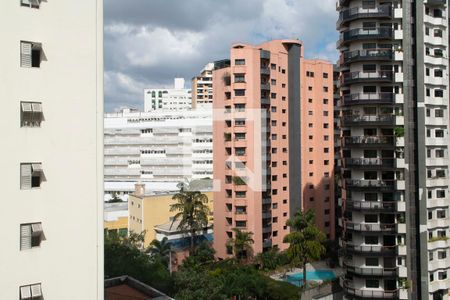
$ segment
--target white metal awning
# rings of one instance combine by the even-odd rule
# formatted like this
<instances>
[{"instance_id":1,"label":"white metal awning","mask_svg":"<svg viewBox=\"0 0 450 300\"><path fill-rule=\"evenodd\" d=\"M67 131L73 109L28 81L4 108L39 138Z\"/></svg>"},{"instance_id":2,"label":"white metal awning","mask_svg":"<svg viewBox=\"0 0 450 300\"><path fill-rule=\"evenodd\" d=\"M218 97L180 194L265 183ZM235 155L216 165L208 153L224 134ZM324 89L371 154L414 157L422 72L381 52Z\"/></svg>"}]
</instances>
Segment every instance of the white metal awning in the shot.
<instances>
[{"instance_id":1,"label":"white metal awning","mask_svg":"<svg viewBox=\"0 0 450 300\"><path fill-rule=\"evenodd\" d=\"M42 164L40 163L33 163L31 164L32 168L32 172L35 173L44 171L42 169Z\"/></svg>"},{"instance_id":2,"label":"white metal awning","mask_svg":"<svg viewBox=\"0 0 450 300\"><path fill-rule=\"evenodd\" d=\"M33 298L33 299L38 297L42 297L41 284L33 284L35 285L31 285L31 294Z\"/></svg>"},{"instance_id":3,"label":"white metal awning","mask_svg":"<svg viewBox=\"0 0 450 300\"><path fill-rule=\"evenodd\" d=\"M21 107L23 112L32 112L32 106L30 102L21 102Z\"/></svg>"},{"instance_id":4,"label":"white metal awning","mask_svg":"<svg viewBox=\"0 0 450 300\"><path fill-rule=\"evenodd\" d=\"M21 287L20 288L20 299L23 300L31 299L32 295L31 297L31 291L30 286L23 286Z\"/></svg>"},{"instance_id":5,"label":"white metal awning","mask_svg":"<svg viewBox=\"0 0 450 300\"><path fill-rule=\"evenodd\" d=\"M32 103L32 108L33 112L38 113L42 113L42 104L40 103Z\"/></svg>"},{"instance_id":6,"label":"white metal awning","mask_svg":"<svg viewBox=\"0 0 450 300\"><path fill-rule=\"evenodd\" d=\"M41 235L43 233L42 224L43 223L34 223L32 224L31 225L32 231L32 235L35 236Z\"/></svg>"}]
</instances>

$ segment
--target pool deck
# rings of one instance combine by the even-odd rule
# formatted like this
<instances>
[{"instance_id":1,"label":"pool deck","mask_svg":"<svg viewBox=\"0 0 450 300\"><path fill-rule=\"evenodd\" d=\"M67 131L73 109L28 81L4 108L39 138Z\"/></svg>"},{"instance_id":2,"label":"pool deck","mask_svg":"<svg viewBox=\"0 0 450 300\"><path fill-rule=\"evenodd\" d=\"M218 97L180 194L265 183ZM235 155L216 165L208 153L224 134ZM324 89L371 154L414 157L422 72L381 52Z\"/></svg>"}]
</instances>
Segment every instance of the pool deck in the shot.
<instances>
[{"instance_id":1,"label":"pool deck","mask_svg":"<svg viewBox=\"0 0 450 300\"><path fill-rule=\"evenodd\" d=\"M310 264L306 264L306 271L327 270L331 271L335 274L336 278L338 278L344 274L343 270L339 267L334 268L330 268L326 263L325 261L320 261ZM285 276L303 272L303 268L293 268L283 274L279 273L273 275L270 277L276 280L284 281L285 280Z\"/></svg>"}]
</instances>

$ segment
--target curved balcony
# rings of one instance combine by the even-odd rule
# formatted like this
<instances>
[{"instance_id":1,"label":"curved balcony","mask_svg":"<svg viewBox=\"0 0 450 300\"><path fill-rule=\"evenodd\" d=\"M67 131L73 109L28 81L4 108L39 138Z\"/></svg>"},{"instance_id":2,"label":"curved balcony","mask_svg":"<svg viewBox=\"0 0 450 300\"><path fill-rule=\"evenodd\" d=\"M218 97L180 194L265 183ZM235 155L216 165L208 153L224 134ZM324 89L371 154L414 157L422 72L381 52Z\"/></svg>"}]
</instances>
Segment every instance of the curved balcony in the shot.
<instances>
[{"instance_id":1,"label":"curved balcony","mask_svg":"<svg viewBox=\"0 0 450 300\"><path fill-rule=\"evenodd\" d=\"M362 50L348 51L341 54L340 59L340 64L345 65L356 62L367 61L392 61L394 55L392 50L382 49L368 49L366 50Z\"/></svg>"},{"instance_id":2,"label":"curved balcony","mask_svg":"<svg viewBox=\"0 0 450 300\"><path fill-rule=\"evenodd\" d=\"M358 211L365 211L365 210L373 212L397 212L397 202L389 201L390 202L384 201L380 202L376 201L354 201L350 199L346 199L345 202L345 207L347 210Z\"/></svg>"},{"instance_id":3,"label":"curved balcony","mask_svg":"<svg viewBox=\"0 0 450 300\"><path fill-rule=\"evenodd\" d=\"M343 243L343 251L349 254L360 254L366 256L395 256L397 252L396 249L397 246L390 246L368 245L361 245L359 246L345 243L344 245Z\"/></svg>"},{"instance_id":4,"label":"curved balcony","mask_svg":"<svg viewBox=\"0 0 450 300\"><path fill-rule=\"evenodd\" d=\"M341 127L352 126L393 126L395 121L395 116L391 114L387 114L383 115L346 115L341 117Z\"/></svg>"},{"instance_id":5,"label":"curved balcony","mask_svg":"<svg viewBox=\"0 0 450 300\"><path fill-rule=\"evenodd\" d=\"M391 105L395 103L395 98L394 93L376 93L366 94L360 93L362 94L357 94L343 95L341 98L341 105L345 106L362 105L382 104Z\"/></svg>"},{"instance_id":6,"label":"curved balcony","mask_svg":"<svg viewBox=\"0 0 450 300\"><path fill-rule=\"evenodd\" d=\"M346 220L343 224L343 225L346 230L349 230L361 232L380 232L395 233L396 231L396 224L374 223L355 223L347 221Z\"/></svg>"},{"instance_id":7,"label":"curved balcony","mask_svg":"<svg viewBox=\"0 0 450 300\"><path fill-rule=\"evenodd\" d=\"M368 73L364 72L357 71L355 72L342 73L344 74L341 78L341 85L347 85L359 83L389 83L393 82L394 77L392 71L381 71Z\"/></svg>"},{"instance_id":8,"label":"curved balcony","mask_svg":"<svg viewBox=\"0 0 450 300\"><path fill-rule=\"evenodd\" d=\"M358 267L354 266L349 263L344 261L343 265L348 273L351 273L364 276L368 276L375 277L379 276L386 277L395 277L397 274L397 267L390 268L374 267Z\"/></svg>"},{"instance_id":9,"label":"curved balcony","mask_svg":"<svg viewBox=\"0 0 450 300\"><path fill-rule=\"evenodd\" d=\"M395 147L395 136L346 136L342 138L342 147L358 147L369 148L390 147Z\"/></svg>"},{"instance_id":10,"label":"curved balcony","mask_svg":"<svg viewBox=\"0 0 450 300\"><path fill-rule=\"evenodd\" d=\"M342 166L345 168L360 168L367 169L388 168L393 168L395 165L395 159L393 158L344 158L342 161Z\"/></svg>"},{"instance_id":11,"label":"curved balcony","mask_svg":"<svg viewBox=\"0 0 450 300\"><path fill-rule=\"evenodd\" d=\"M391 191L395 190L395 180L368 180L347 179L344 181L345 185L344 187L345 189L349 188L353 190L370 190L387 191Z\"/></svg>"},{"instance_id":12,"label":"curved balcony","mask_svg":"<svg viewBox=\"0 0 450 300\"><path fill-rule=\"evenodd\" d=\"M349 22L355 20L365 18L363 19L376 18L391 18L393 14L392 13L392 5L381 5L373 9L364 9L361 7L355 7L348 9L340 11L338 20L335 26L339 29L342 26L346 25Z\"/></svg>"},{"instance_id":13,"label":"curved balcony","mask_svg":"<svg viewBox=\"0 0 450 300\"><path fill-rule=\"evenodd\" d=\"M347 46L350 42L362 40L391 40L394 35L394 30L390 27L379 27L375 28L357 28L344 31L341 33L340 38L337 43L337 47Z\"/></svg>"},{"instance_id":14,"label":"curved balcony","mask_svg":"<svg viewBox=\"0 0 450 300\"><path fill-rule=\"evenodd\" d=\"M347 280L343 280L341 285L345 291L348 295L351 295L359 299L398 299L398 290L384 291L377 290L359 289L350 286L350 285Z\"/></svg>"}]
</instances>

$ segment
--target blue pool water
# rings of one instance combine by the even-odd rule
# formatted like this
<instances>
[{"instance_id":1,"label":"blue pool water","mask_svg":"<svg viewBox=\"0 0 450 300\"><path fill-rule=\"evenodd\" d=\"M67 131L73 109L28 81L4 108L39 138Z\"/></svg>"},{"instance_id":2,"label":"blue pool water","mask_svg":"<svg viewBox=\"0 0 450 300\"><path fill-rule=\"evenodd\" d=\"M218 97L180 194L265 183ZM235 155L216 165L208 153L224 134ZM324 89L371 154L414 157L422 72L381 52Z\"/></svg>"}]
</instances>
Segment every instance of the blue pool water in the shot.
<instances>
[{"instance_id":1,"label":"blue pool water","mask_svg":"<svg viewBox=\"0 0 450 300\"><path fill-rule=\"evenodd\" d=\"M327 270L316 270L314 271L307 271L307 281L322 280L320 281L328 280L332 280L336 278L336 277L333 271ZM303 272L299 272L301 273L296 273L291 275L287 275L286 281L295 285L299 286L304 283L303 282Z\"/></svg>"}]
</instances>

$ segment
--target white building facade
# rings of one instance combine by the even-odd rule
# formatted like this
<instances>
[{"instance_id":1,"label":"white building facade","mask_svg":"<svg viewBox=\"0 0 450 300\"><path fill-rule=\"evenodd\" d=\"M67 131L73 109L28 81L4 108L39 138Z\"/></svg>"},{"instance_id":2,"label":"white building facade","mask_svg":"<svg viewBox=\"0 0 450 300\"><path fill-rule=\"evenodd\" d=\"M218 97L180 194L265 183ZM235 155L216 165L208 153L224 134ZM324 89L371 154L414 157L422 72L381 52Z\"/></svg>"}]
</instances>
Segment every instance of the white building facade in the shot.
<instances>
[{"instance_id":1,"label":"white building facade","mask_svg":"<svg viewBox=\"0 0 450 300\"><path fill-rule=\"evenodd\" d=\"M185 80L182 78L174 78L174 87L171 89L144 89L144 108L145 112L148 112L158 110L181 110L190 109L192 106L192 100L191 89L185 89Z\"/></svg>"},{"instance_id":2,"label":"white building facade","mask_svg":"<svg viewBox=\"0 0 450 300\"><path fill-rule=\"evenodd\" d=\"M12 0L2 2L0 17L2 47L0 51L0 95L3 115L0 124L5 130L0 155L1 180L4 204L0 214L0 223L3 230L2 253L0 257L0 299L43 299L48 300L71 299L103 299L103 219L102 215L103 177L103 0L56 1Z\"/></svg>"},{"instance_id":3,"label":"white building facade","mask_svg":"<svg viewBox=\"0 0 450 300\"><path fill-rule=\"evenodd\" d=\"M200 110L166 111L155 111L150 113L134 112L126 109L119 113L106 114L104 123L105 127L105 184L111 192L130 192L134 190L134 182L156 182L151 187L165 186L174 188L178 182L195 179L212 178L212 111Z\"/></svg>"}]
</instances>

